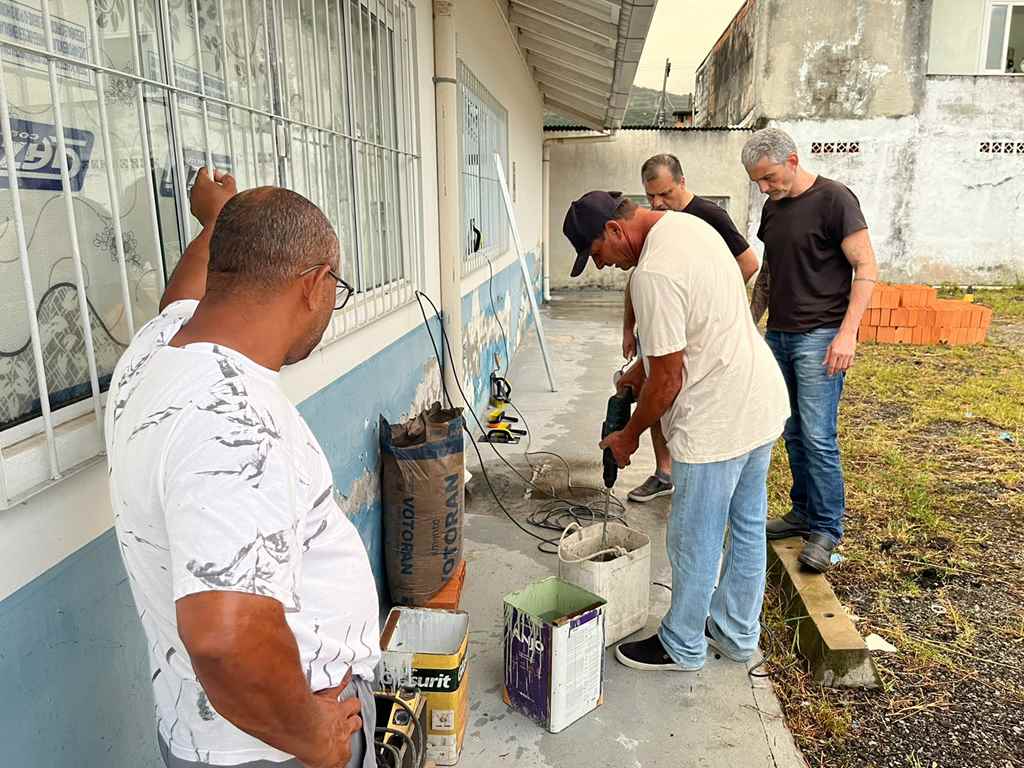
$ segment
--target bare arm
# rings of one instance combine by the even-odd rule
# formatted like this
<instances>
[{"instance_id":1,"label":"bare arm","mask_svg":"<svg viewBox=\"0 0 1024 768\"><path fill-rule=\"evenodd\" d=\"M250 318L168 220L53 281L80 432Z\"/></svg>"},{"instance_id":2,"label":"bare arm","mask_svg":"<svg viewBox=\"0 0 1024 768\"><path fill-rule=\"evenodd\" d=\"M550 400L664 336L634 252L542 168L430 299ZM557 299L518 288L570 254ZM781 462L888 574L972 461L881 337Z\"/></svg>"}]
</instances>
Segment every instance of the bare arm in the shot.
<instances>
[{"instance_id":1,"label":"bare arm","mask_svg":"<svg viewBox=\"0 0 1024 768\"><path fill-rule=\"evenodd\" d=\"M759 324L768 307L769 302L770 282L770 273L766 259L761 266L761 270L759 274L752 290L751 305L751 311L755 325Z\"/></svg>"},{"instance_id":2,"label":"bare arm","mask_svg":"<svg viewBox=\"0 0 1024 768\"><path fill-rule=\"evenodd\" d=\"M758 269L758 260L756 255L752 248L746 248L748 249L736 256L736 260L742 275L744 286L748 283L750 279Z\"/></svg>"},{"instance_id":3,"label":"bare arm","mask_svg":"<svg viewBox=\"0 0 1024 768\"><path fill-rule=\"evenodd\" d=\"M854 270L854 279L848 308L838 332L827 352L823 365L827 366L829 375L847 370L852 364L856 349L858 328L868 305L878 277L878 269L868 230L865 228L847 236L840 244L844 253Z\"/></svg>"},{"instance_id":4,"label":"bare arm","mask_svg":"<svg viewBox=\"0 0 1024 768\"><path fill-rule=\"evenodd\" d=\"M160 312L175 301L190 299L201 299L205 294L210 242L215 222L223 206L237 192L234 177L216 170L211 180L206 167L200 169L190 195L190 205L192 213L201 222L202 230L186 249L167 284L159 305Z\"/></svg>"},{"instance_id":5,"label":"bare arm","mask_svg":"<svg viewBox=\"0 0 1024 768\"><path fill-rule=\"evenodd\" d=\"M628 360L636 356L636 337L635 333L636 319L635 312L631 301L630 282L632 275L630 275L626 283L624 302L623 329L623 340L622 349L623 357Z\"/></svg>"},{"instance_id":6,"label":"bare arm","mask_svg":"<svg viewBox=\"0 0 1024 768\"><path fill-rule=\"evenodd\" d=\"M198 677L214 708L235 726L274 747L295 756L310 768L342 768L350 758L351 735L362 727L358 697L337 703L341 687L313 695L302 669L294 636L285 621L283 606L273 598L243 593L212 591L185 596L176 602L178 629Z\"/></svg>"},{"instance_id":7,"label":"bare arm","mask_svg":"<svg viewBox=\"0 0 1024 768\"><path fill-rule=\"evenodd\" d=\"M638 450L640 436L656 422L669 409L681 390L685 381L685 372L683 366L683 352L679 351L663 356L647 358L651 369L641 390L638 405L626 427L621 431L610 435L600 444L600 448L610 447L620 468L630 464L630 457Z\"/></svg>"}]
</instances>

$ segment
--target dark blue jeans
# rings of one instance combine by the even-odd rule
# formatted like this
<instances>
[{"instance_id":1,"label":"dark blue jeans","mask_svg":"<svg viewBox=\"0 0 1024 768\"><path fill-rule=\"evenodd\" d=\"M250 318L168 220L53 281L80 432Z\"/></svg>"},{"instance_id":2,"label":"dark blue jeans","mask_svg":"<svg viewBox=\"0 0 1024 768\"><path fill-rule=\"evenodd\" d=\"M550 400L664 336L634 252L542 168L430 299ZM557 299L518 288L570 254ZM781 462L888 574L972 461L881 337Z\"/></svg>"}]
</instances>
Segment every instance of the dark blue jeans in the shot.
<instances>
[{"instance_id":1,"label":"dark blue jeans","mask_svg":"<svg viewBox=\"0 0 1024 768\"><path fill-rule=\"evenodd\" d=\"M834 328L821 328L801 333L768 331L765 338L782 371L789 392L791 413L783 431L793 480L791 491L792 515L806 522L813 533L825 533L837 542L842 537L845 508L845 489L837 438L838 407L843 388L845 373L829 376L823 364L828 347L839 330Z\"/></svg>"}]
</instances>

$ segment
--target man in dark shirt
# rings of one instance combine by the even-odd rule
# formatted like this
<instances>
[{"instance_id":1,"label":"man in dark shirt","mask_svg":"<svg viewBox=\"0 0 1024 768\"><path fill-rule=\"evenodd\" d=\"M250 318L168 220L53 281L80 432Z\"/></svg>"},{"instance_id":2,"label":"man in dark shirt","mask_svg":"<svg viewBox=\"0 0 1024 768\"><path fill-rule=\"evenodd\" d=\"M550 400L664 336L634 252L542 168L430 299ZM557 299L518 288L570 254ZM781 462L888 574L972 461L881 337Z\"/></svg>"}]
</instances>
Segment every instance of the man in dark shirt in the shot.
<instances>
[{"instance_id":1,"label":"man in dark shirt","mask_svg":"<svg viewBox=\"0 0 1024 768\"><path fill-rule=\"evenodd\" d=\"M759 269L757 256L737 229L726 211L710 200L698 196L688 190L679 159L673 154L658 154L646 160L641 169L642 180L652 209L680 211L696 216L711 225L720 235L737 261L744 283ZM655 424L650 431L656 459L656 472L643 483L629 492L628 497L631 501L643 503L675 492L671 478L672 460L659 422ZM635 332L636 320L627 286L625 301L623 336L623 355L628 360L637 355L637 342ZM636 365L626 376L625 381L636 388L642 385L644 370L643 365Z\"/></svg>"},{"instance_id":2,"label":"man in dark shirt","mask_svg":"<svg viewBox=\"0 0 1024 768\"><path fill-rule=\"evenodd\" d=\"M879 272L867 228L857 197L845 186L801 168L793 139L780 129L767 128L755 133L742 150L742 161L750 178L769 199L764 204L758 235L765 245L765 262L771 272L766 339L780 365L789 390L791 411L784 435L793 481L791 492L792 509L782 518L767 523L768 538L802 535L807 539L799 562L820 573L830 566L832 552L842 535L845 510L845 491L837 438L837 416L845 374L855 358L857 329L869 301Z\"/></svg>"}]
</instances>

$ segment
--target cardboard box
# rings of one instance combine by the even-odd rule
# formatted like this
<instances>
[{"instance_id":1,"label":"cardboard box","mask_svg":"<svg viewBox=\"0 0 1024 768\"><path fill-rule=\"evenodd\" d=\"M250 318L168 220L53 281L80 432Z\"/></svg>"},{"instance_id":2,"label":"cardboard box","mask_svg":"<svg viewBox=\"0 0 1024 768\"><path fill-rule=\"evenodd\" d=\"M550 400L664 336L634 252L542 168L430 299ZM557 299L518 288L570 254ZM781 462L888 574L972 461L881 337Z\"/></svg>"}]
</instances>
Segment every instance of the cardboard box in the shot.
<instances>
[{"instance_id":1,"label":"cardboard box","mask_svg":"<svg viewBox=\"0 0 1024 768\"><path fill-rule=\"evenodd\" d=\"M560 732L603 702L604 651L605 645L605 599L554 576L506 596L504 600L504 674L505 700L511 707L542 725L551 733Z\"/></svg>"},{"instance_id":2,"label":"cardboard box","mask_svg":"<svg viewBox=\"0 0 1024 768\"><path fill-rule=\"evenodd\" d=\"M451 766L457 763L462 749L468 717L469 679L467 668L469 617L466 612L418 608L396 607L389 614L381 640L382 656L379 673L382 686L387 689L407 685L419 689L426 697L427 757L440 766Z\"/></svg>"}]
</instances>

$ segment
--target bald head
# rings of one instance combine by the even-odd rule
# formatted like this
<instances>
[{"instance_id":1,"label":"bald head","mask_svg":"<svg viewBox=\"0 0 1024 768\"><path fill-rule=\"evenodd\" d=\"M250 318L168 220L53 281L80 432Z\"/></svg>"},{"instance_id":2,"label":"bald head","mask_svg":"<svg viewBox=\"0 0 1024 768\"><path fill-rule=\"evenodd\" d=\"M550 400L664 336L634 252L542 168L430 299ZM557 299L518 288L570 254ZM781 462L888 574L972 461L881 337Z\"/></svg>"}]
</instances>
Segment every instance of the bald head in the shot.
<instances>
[{"instance_id":1,"label":"bald head","mask_svg":"<svg viewBox=\"0 0 1024 768\"><path fill-rule=\"evenodd\" d=\"M307 268L318 264L328 264L335 269L339 267L340 247L334 228L319 208L303 196L286 189L275 187L260 187L237 194L225 204L216 221L210 244L209 274L219 276L221 286L242 290L271 291L281 288Z\"/></svg>"}]
</instances>

